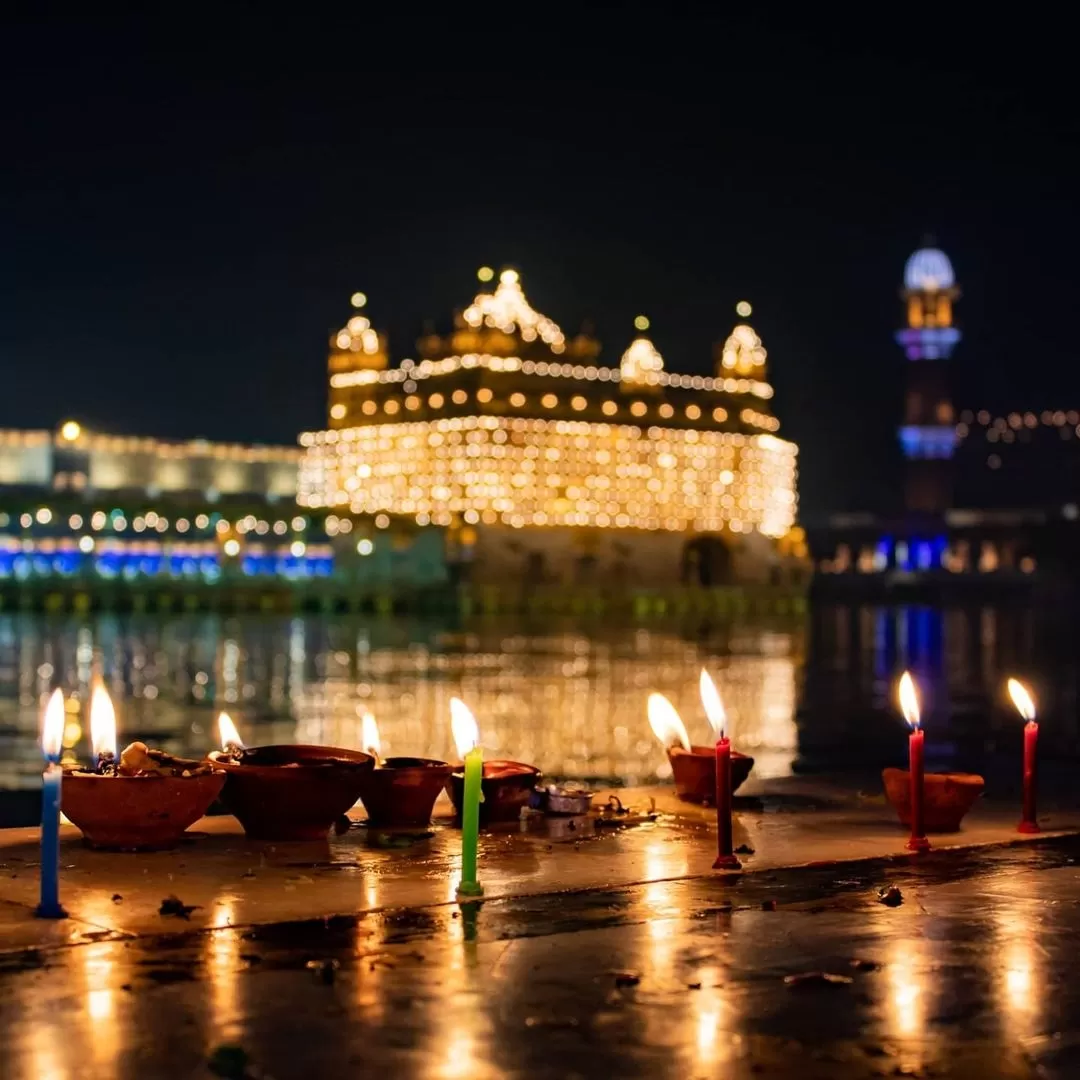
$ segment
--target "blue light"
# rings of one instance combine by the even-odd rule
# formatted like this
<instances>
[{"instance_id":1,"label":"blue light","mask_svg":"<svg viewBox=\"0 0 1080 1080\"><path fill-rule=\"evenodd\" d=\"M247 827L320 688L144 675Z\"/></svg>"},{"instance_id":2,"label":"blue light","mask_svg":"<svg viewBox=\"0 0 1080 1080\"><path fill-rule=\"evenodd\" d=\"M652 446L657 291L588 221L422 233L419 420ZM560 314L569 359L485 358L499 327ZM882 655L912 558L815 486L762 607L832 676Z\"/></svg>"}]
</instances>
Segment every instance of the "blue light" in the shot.
<instances>
[{"instance_id":1,"label":"blue light","mask_svg":"<svg viewBox=\"0 0 1080 1080\"><path fill-rule=\"evenodd\" d=\"M947 459L952 457L957 443L955 426L917 426L913 425L900 428L899 436L905 456L910 459L914 458L925 459Z\"/></svg>"},{"instance_id":2,"label":"blue light","mask_svg":"<svg viewBox=\"0 0 1080 1080\"><path fill-rule=\"evenodd\" d=\"M895 341L903 348L908 359L914 361L940 359L947 359L961 336L959 330L954 327L936 327L932 328L906 328L896 332Z\"/></svg>"}]
</instances>

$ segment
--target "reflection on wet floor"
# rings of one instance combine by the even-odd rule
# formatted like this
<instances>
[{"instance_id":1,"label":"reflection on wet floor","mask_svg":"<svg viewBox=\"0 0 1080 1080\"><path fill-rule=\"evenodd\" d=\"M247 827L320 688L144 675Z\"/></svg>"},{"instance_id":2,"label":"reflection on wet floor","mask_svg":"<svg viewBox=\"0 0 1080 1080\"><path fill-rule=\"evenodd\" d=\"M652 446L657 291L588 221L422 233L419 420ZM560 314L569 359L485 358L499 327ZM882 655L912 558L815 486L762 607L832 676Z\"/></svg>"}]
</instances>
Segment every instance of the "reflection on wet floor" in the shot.
<instances>
[{"instance_id":1,"label":"reflection on wet floor","mask_svg":"<svg viewBox=\"0 0 1080 1080\"><path fill-rule=\"evenodd\" d=\"M902 866L873 861L845 868L841 884L829 868L757 874L730 884L707 878L657 882L620 890L500 901L241 930L231 927L227 903L213 913L216 929L47 949L40 962L0 967L0 1021L5 1080L206 1076L206 1061L223 1046L250 1067L245 1075L289 1078L385 1072L396 1077L482 1078L507 1075L536 1077L761 1075L812 1077L913 1076L1067 1077L1080 1065L1080 988L1073 979L1074 943L1080 931L1080 841L1072 839ZM890 909L876 903L876 885L897 880L905 903Z\"/></svg>"}]
</instances>

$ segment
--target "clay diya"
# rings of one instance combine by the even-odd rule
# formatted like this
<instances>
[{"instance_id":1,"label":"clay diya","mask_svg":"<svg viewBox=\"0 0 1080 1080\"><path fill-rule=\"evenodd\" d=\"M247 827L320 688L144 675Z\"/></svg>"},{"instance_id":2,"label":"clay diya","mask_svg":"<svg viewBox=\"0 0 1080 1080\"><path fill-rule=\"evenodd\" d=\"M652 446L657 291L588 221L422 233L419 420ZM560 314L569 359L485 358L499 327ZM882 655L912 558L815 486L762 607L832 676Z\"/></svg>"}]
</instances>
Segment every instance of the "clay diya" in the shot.
<instances>
[{"instance_id":1,"label":"clay diya","mask_svg":"<svg viewBox=\"0 0 1080 1080\"><path fill-rule=\"evenodd\" d=\"M434 804L453 770L450 764L439 760L414 757L397 757L383 758L377 725L373 716L368 712L363 718L363 748L375 760L375 767L369 771L364 771L360 797L367 812L369 825L387 828L426 828L430 823Z\"/></svg>"},{"instance_id":2,"label":"clay diya","mask_svg":"<svg viewBox=\"0 0 1080 1080\"><path fill-rule=\"evenodd\" d=\"M924 823L926 831L940 833L958 831L962 820L984 790L984 779L980 775L961 773L928 773L924 773ZM910 827L910 774L908 770L887 767L882 774L886 794L904 827Z\"/></svg>"},{"instance_id":3,"label":"clay diya","mask_svg":"<svg viewBox=\"0 0 1080 1080\"><path fill-rule=\"evenodd\" d=\"M374 768L374 759L368 754L343 748L296 744L245 748L230 718L223 712L218 719L224 751L210 753L209 760L227 774L221 798L228 810L237 817L249 838L268 841L322 840L359 798L367 774Z\"/></svg>"},{"instance_id":4,"label":"clay diya","mask_svg":"<svg viewBox=\"0 0 1080 1080\"><path fill-rule=\"evenodd\" d=\"M65 769L61 809L82 832L86 842L90 847L126 850L148 850L168 848L178 843L187 828L203 816L222 790L226 775L208 763L178 758L134 741L116 760L116 713L103 686L94 686L91 695L91 731L97 770L75 768Z\"/></svg>"},{"instance_id":5,"label":"clay diya","mask_svg":"<svg viewBox=\"0 0 1080 1080\"><path fill-rule=\"evenodd\" d=\"M533 765L506 760L484 761L481 785L482 799L479 809L480 825L519 821L522 809L528 807L535 788L543 773ZM462 767L456 767L447 780L445 786L453 804L456 816L460 818L464 787L464 773Z\"/></svg>"},{"instance_id":6,"label":"clay diya","mask_svg":"<svg viewBox=\"0 0 1080 1080\"><path fill-rule=\"evenodd\" d=\"M650 723L656 736L664 746L670 763L677 795L683 801L711 805L716 802L716 751L714 746L692 745L681 718L673 706L650 718ZM754 763L753 757L731 750L732 792L736 791L750 774Z\"/></svg>"}]
</instances>

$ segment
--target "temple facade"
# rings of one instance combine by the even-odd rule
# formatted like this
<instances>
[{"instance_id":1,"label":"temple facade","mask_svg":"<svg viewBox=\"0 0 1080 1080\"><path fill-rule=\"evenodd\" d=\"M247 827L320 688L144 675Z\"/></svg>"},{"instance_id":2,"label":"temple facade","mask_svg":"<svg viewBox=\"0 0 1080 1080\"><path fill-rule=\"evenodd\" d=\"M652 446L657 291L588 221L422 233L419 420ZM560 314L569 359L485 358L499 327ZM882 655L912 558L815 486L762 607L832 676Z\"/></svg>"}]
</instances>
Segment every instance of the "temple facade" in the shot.
<instances>
[{"instance_id":1,"label":"temple facade","mask_svg":"<svg viewBox=\"0 0 1080 1080\"><path fill-rule=\"evenodd\" d=\"M330 339L328 424L325 430L303 433L297 497L302 506L444 529L449 562L468 580L603 585L717 585L736 580L769 580L781 572L796 512L796 446L778 436L763 344L751 326L741 322L717 348L713 376L669 373L642 319L617 368L600 362L600 343L585 333L568 337L556 322L531 307L516 271L504 269L491 291L481 291L457 317L448 335L429 334L419 339L417 357L392 366L385 337L371 325L363 294L354 294L354 314Z\"/></svg>"}]
</instances>

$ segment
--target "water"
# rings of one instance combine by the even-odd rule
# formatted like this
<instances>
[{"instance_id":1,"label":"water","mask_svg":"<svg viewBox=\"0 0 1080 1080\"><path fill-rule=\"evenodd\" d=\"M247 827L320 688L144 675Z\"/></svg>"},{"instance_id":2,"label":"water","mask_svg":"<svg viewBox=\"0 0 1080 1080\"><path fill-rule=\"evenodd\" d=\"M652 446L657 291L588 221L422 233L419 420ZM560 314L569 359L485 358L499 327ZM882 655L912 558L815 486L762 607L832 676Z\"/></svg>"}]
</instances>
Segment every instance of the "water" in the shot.
<instances>
[{"instance_id":1,"label":"water","mask_svg":"<svg viewBox=\"0 0 1080 1080\"><path fill-rule=\"evenodd\" d=\"M476 712L488 754L537 763L550 775L635 784L669 776L668 764L646 721L645 699L651 689L666 693L680 709L694 742L706 742L709 730L697 698L697 672L706 665L721 685L736 747L755 756L757 776L784 776L795 770L873 770L903 760L906 732L891 703L893 679L907 665L915 671L925 692L929 766L1013 773L1021 725L1001 695L1003 678L1015 673L1032 680L1044 714L1041 746L1052 763L1080 759L1077 713L1077 668L1066 633L1047 613L1026 609L841 608L818 609L806 620L754 620L667 628L596 627L480 621L455 626L441 621L373 618L71 617L0 615L0 789L32 789L41 783L37 741L41 697L56 684L85 701L91 675L101 672L117 704L121 745L138 738L178 754L197 756L216 746L216 712L227 708L248 744L294 741L359 746L362 713L369 709L379 719L384 753L456 759L449 730L449 698L460 695ZM90 759L86 718L72 714L66 740L69 758Z\"/></svg>"}]
</instances>

